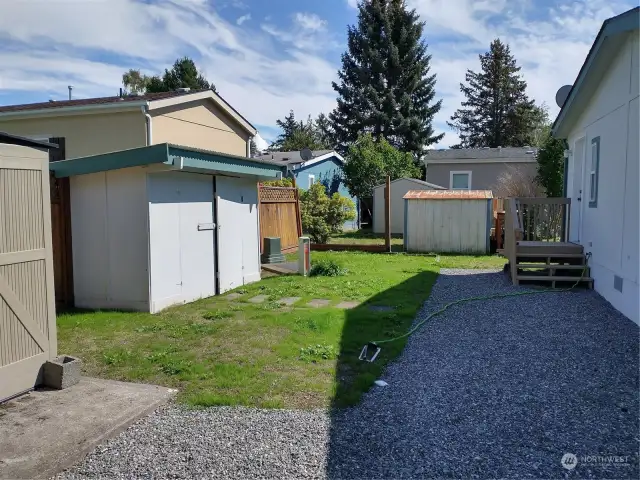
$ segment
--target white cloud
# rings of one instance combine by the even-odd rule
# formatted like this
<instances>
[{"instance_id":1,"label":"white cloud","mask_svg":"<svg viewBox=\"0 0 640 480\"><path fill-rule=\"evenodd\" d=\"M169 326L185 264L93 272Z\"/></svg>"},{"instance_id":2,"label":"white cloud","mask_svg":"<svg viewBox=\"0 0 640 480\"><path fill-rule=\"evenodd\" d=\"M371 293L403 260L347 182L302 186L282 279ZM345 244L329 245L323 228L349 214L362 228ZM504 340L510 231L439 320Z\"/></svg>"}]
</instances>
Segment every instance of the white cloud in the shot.
<instances>
[{"instance_id":1,"label":"white cloud","mask_svg":"<svg viewBox=\"0 0 640 480\"><path fill-rule=\"evenodd\" d=\"M262 151L266 150L268 148L269 144L266 140L264 140L260 134L259 132L254 138L254 141L256 145L257 150L261 152Z\"/></svg>"},{"instance_id":2,"label":"white cloud","mask_svg":"<svg viewBox=\"0 0 640 480\"><path fill-rule=\"evenodd\" d=\"M358 4L359 0L346 0L349 7L354 8L354 9L358 7Z\"/></svg>"},{"instance_id":3,"label":"white cloud","mask_svg":"<svg viewBox=\"0 0 640 480\"><path fill-rule=\"evenodd\" d=\"M74 85L74 98L117 95L123 72L129 68L139 68L146 73L158 73L172 64L178 56L189 55L228 101L255 125L272 126L292 108L302 118L331 110L336 102L330 85L338 69L302 42L275 45L273 37L255 30L248 31L220 16L211 2L206 0L160 0L152 5L134 0L105 0L57 2L22 0L3 5L0 19L0 86L6 99L12 91L33 92L33 101L45 101L51 98L64 98L67 94L66 85Z\"/></svg>"},{"instance_id":4,"label":"white cloud","mask_svg":"<svg viewBox=\"0 0 640 480\"><path fill-rule=\"evenodd\" d=\"M432 56L432 72L437 73L436 95L443 98L443 107L435 119L436 128L447 133L438 148L449 146L458 142L458 136L445 124L464 99L458 85L465 80L466 69L480 70L478 54L486 52L491 41L497 37L509 44L518 63L522 68L521 72L528 84L528 95L539 103L546 103L550 108L550 114L553 119L559 110L555 103L555 93L560 86L573 83L603 21L634 6L623 1L587 0L561 0L549 8L541 8L537 2L529 1L484 0L480 2L472 0L408 0L409 6L416 9L426 23L425 34Z\"/></svg>"},{"instance_id":5,"label":"white cloud","mask_svg":"<svg viewBox=\"0 0 640 480\"><path fill-rule=\"evenodd\" d=\"M241 16L236 20L236 24L240 26L247 21L251 19L251 14L246 14Z\"/></svg>"},{"instance_id":6,"label":"white cloud","mask_svg":"<svg viewBox=\"0 0 640 480\"><path fill-rule=\"evenodd\" d=\"M290 44L300 50L307 50L326 51L337 46L337 45L327 27L327 21L315 14L298 12L292 16L292 24L289 28L276 27L268 18L261 26L262 30L282 42Z\"/></svg>"},{"instance_id":7,"label":"white cloud","mask_svg":"<svg viewBox=\"0 0 640 480\"><path fill-rule=\"evenodd\" d=\"M317 15L312 13L306 13L298 12L294 14L294 20L302 29L315 32L322 31L326 31L327 25L327 21L321 18Z\"/></svg>"}]
</instances>

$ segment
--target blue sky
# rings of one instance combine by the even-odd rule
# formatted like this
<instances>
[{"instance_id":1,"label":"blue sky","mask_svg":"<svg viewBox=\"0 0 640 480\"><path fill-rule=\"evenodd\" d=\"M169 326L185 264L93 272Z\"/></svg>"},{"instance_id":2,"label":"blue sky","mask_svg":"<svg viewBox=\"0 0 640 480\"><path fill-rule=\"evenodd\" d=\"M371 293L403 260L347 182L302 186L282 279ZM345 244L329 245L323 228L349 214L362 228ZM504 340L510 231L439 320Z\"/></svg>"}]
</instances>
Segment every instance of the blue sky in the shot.
<instances>
[{"instance_id":1,"label":"blue sky","mask_svg":"<svg viewBox=\"0 0 640 480\"><path fill-rule=\"evenodd\" d=\"M149 74L159 73L180 56L189 55L216 86L221 95L254 124L265 139L272 140L278 134L274 123L292 108L300 119L331 111L335 104L335 94L330 84L340 66L340 55L345 50L346 26L357 22L356 0L17 0L0 2L0 104L25 103L67 98L67 85L74 85L74 97L108 96L118 93L122 73L129 68L138 68ZM627 0L406 0L409 6L416 9L426 23L425 39L433 56L432 71L437 74L436 95L443 100L443 107L435 122L436 131L446 133L438 148L457 144L457 136L445 124L462 100L459 87L467 68L478 69L478 53L486 51L491 40L498 37L510 44L528 83L529 95L539 103L546 102L553 117L557 112L553 96L561 85L572 83L603 21L637 5Z\"/></svg>"}]
</instances>

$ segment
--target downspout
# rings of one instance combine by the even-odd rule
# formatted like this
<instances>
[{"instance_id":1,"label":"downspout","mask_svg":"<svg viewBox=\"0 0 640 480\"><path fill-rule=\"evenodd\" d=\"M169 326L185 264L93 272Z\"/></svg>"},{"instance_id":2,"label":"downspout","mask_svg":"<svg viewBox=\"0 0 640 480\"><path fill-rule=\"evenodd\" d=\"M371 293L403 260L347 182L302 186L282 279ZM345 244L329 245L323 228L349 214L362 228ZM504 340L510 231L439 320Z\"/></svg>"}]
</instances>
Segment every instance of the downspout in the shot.
<instances>
[{"instance_id":1,"label":"downspout","mask_svg":"<svg viewBox=\"0 0 640 480\"><path fill-rule=\"evenodd\" d=\"M251 158L251 142L253 138L252 136L248 137L246 144L246 156L247 158Z\"/></svg>"},{"instance_id":2,"label":"downspout","mask_svg":"<svg viewBox=\"0 0 640 480\"><path fill-rule=\"evenodd\" d=\"M148 112L148 102L140 108L146 120L146 145L149 146L153 144L152 129L152 118Z\"/></svg>"}]
</instances>

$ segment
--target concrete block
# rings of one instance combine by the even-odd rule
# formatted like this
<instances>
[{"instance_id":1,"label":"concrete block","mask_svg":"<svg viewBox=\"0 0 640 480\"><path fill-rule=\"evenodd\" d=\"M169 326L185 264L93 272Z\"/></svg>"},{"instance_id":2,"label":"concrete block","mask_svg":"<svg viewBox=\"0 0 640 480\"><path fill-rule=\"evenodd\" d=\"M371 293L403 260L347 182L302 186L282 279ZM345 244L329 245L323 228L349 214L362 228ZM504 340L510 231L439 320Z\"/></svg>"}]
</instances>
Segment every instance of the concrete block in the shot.
<instances>
[{"instance_id":1,"label":"concrete block","mask_svg":"<svg viewBox=\"0 0 640 480\"><path fill-rule=\"evenodd\" d=\"M51 388L60 389L64 389L69 387L78 383L80 379L81 369L81 361L77 358L65 355L55 357L52 361L48 361L44 364L43 379L44 385Z\"/></svg>"}]
</instances>

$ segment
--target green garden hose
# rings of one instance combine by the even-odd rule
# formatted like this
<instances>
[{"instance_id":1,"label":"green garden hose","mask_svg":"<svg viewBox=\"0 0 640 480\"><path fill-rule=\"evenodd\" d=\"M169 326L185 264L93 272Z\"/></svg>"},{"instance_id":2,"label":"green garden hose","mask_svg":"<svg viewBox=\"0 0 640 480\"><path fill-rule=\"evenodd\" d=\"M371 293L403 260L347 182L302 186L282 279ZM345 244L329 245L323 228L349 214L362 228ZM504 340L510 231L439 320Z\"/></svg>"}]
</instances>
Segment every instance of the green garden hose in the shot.
<instances>
[{"instance_id":1,"label":"green garden hose","mask_svg":"<svg viewBox=\"0 0 640 480\"><path fill-rule=\"evenodd\" d=\"M396 341L410 336L423 326L427 321L444 312L451 307L457 305L480 300L487 300L545 293L555 293L573 290L584 278L587 267L587 262L591 254L587 253L585 264L580 276L572 286L560 289L554 288L546 288L538 290L531 290L516 292L464 298L446 304L439 310L432 313L415 325L404 334L384 340L371 341L363 347L359 359L372 362L376 359L381 349L378 345ZM367 357L369 349L373 350L371 356Z\"/></svg>"}]
</instances>

